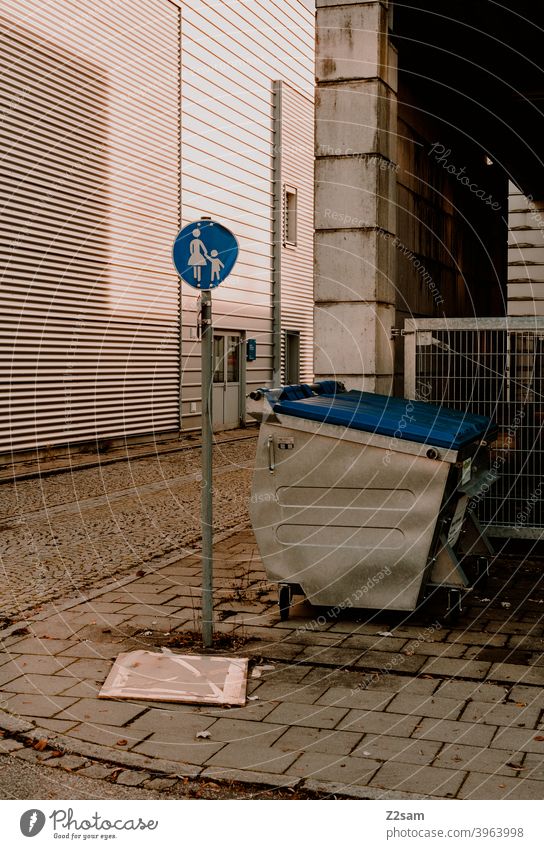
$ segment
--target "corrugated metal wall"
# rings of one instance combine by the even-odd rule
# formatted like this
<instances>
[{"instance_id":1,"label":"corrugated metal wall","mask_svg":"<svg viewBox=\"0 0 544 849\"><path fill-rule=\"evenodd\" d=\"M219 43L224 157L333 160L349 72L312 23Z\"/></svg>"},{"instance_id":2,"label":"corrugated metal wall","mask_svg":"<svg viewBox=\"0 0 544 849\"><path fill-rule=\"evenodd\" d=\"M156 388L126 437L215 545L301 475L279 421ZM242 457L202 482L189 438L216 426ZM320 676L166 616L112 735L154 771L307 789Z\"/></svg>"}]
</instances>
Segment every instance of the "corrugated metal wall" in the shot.
<instances>
[{"instance_id":1,"label":"corrugated metal wall","mask_svg":"<svg viewBox=\"0 0 544 849\"><path fill-rule=\"evenodd\" d=\"M247 364L247 391L270 381L272 370L272 308L273 170L273 80L288 80L294 95L306 104L313 96L314 74L314 0L275 0L259 2L252 0L186 0L183 5L182 41L183 81L182 149L183 217L185 224L206 214L221 220L238 235L241 255L232 276L213 294L214 326L243 332L257 339L257 361ZM200 346L196 338L196 295L184 288L183 306L183 427L198 427L200 407ZM312 276L312 258L306 253L307 275ZM313 181L313 165L309 160L306 180ZM313 134L313 118L308 131Z\"/></svg>"},{"instance_id":2,"label":"corrugated metal wall","mask_svg":"<svg viewBox=\"0 0 544 849\"><path fill-rule=\"evenodd\" d=\"M285 244L282 238L281 261L281 318L283 347L282 363L285 368L285 332L291 330L300 333L300 381L313 381L313 215L314 193L314 100L283 82L281 89L281 180L283 185L295 189L297 193L297 246ZM284 224L285 209L282 209L282 219Z\"/></svg>"},{"instance_id":3,"label":"corrugated metal wall","mask_svg":"<svg viewBox=\"0 0 544 849\"><path fill-rule=\"evenodd\" d=\"M511 182L509 188L509 238L508 261L508 316L544 316L544 205L535 203L520 192Z\"/></svg>"},{"instance_id":4,"label":"corrugated metal wall","mask_svg":"<svg viewBox=\"0 0 544 849\"><path fill-rule=\"evenodd\" d=\"M3 65L1 77L2 119L2 300L1 321L3 409L8 418L1 426L0 451L129 434L178 428L179 348L178 331L179 289L165 245L171 244L179 225L179 101L180 65L179 8L167 0L98 0L86 5L76 0L53 0L38 4L24 0L0 0Z\"/></svg>"},{"instance_id":5,"label":"corrugated metal wall","mask_svg":"<svg viewBox=\"0 0 544 849\"><path fill-rule=\"evenodd\" d=\"M6 63L1 75L3 162L1 380L7 418L1 425L0 453L92 439L175 430L181 426L180 385L183 381L183 428L198 427L200 403L200 346L196 336L196 295L183 285L183 314L179 284L171 263L170 247L180 225L205 214L219 218L234 230L241 243L240 259L233 275L214 295L215 326L258 339L258 359L248 365L247 390L270 380L272 364L273 80L288 79L294 108L298 99L307 116L314 80L314 0L185 0L97 0L86 7L76 0L54 0L38 5L27 0L0 0L0 26ZM312 164L305 159L306 181L312 181ZM303 315L311 314L311 296ZM304 254L311 275L311 255Z\"/></svg>"}]
</instances>

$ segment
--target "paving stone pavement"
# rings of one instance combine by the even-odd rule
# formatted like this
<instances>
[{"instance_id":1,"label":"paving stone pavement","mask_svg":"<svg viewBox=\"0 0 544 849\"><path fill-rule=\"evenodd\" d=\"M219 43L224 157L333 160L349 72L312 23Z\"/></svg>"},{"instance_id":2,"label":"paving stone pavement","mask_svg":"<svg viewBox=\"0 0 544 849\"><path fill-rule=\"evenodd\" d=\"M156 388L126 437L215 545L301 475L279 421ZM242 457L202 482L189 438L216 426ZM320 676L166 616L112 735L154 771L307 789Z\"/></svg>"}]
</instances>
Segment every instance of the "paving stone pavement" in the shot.
<instances>
[{"instance_id":1,"label":"paving stone pavement","mask_svg":"<svg viewBox=\"0 0 544 849\"><path fill-rule=\"evenodd\" d=\"M186 435L171 443L171 452L162 454L166 447L148 445L143 457L138 456L141 450L125 448L125 461L108 465L108 455L94 455L95 467L79 471L77 454L53 476L42 476L52 464L44 461L21 465L14 473L35 473L34 478L11 481L6 476L10 470L0 470L0 559L3 577L0 587L0 621L16 620L45 602L76 594L137 569L151 562L162 563L193 545L200 538L200 452ZM237 431L235 435L217 434L214 455L215 528L219 531L228 530L247 522L247 498L256 443L255 431L251 428ZM119 450L112 455L123 456Z\"/></svg>"},{"instance_id":2,"label":"paving stone pavement","mask_svg":"<svg viewBox=\"0 0 544 849\"><path fill-rule=\"evenodd\" d=\"M251 699L242 707L170 704L139 700L101 700L96 697L116 655L135 648L156 649L177 640L174 651L201 651L198 641L200 583L198 554L194 553L162 567L150 566L131 581L104 587L89 599L44 611L22 628L14 626L0 634L1 756L26 759L129 787L167 788L184 776L284 787L307 787L358 798L533 798L544 797L544 729L543 668L533 664L541 646L532 641L521 656L522 624L533 641L542 639L542 608L526 601L542 592L540 573L526 564L519 573L518 589L526 602L502 608L504 578L498 570L486 602L477 595L454 630L399 615L348 610L335 617L304 602L295 604L287 621L279 621L273 588L267 583L251 531L246 528L216 543L216 602L218 653L250 657L250 670L264 661L271 668L247 680ZM42 739L38 750L28 746Z\"/></svg>"}]
</instances>

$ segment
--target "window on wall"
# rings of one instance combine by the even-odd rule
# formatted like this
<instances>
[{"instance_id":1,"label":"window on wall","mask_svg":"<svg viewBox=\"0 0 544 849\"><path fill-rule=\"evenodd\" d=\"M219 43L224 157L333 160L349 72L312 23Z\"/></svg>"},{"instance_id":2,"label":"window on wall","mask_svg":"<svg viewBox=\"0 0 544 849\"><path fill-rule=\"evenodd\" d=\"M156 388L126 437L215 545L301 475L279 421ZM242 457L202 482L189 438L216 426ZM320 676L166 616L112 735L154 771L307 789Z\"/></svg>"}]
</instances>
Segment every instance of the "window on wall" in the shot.
<instances>
[{"instance_id":1,"label":"window on wall","mask_svg":"<svg viewBox=\"0 0 544 849\"><path fill-rule=\"evenodd\" d=\"M284 243L287 245L297 245L297 190L286 185L284 188Z\"/></svg>"},{"instance_id":2,"label":"window on wall","mask_svg":"<svg viewBox=\"0 0 544 849\"><path fill-rule=\"evenodd\" d=\"M298 384L300 381L300 336L299 332L293 331L286 331L285 338L285 382L288 384Z\"/></svg>"}]
</instances>

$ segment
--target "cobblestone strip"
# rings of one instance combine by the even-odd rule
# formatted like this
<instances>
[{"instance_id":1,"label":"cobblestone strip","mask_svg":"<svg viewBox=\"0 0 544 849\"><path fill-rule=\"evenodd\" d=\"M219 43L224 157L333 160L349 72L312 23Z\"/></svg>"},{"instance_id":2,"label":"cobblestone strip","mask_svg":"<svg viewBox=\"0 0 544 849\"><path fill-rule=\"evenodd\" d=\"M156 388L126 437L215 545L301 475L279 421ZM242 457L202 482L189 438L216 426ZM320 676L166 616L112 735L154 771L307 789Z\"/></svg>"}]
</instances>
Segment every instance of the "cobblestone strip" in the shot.
<instances>
[{"instance_id":1,"label":"cobblestone strip","mask_svg":"<svg viewBox=\"0 0 544 849\"><path fill-rule=\"evenodd\" d=\"M28 611L28 619L22 619L1 630L0 631L0 642L14 635L22 629L26 629L29 621L36 622L41 622L48 619L52 616L62 613L82 604L86 604L123 588L141 578L141 569L136 572L131 572L123 577L109 582L105 585L82 592L77 596L48 604L38 612ZM145 567L145 574L153 578L153 573L160 571L165 567L173 566L195 556L195 550L188 549L186 553L181 553L153 558L147 561ZM248 528L250 523L244 521L240 524L223 532L214 534L214 544L222 542Z\"/></svg>"}]
</instances>

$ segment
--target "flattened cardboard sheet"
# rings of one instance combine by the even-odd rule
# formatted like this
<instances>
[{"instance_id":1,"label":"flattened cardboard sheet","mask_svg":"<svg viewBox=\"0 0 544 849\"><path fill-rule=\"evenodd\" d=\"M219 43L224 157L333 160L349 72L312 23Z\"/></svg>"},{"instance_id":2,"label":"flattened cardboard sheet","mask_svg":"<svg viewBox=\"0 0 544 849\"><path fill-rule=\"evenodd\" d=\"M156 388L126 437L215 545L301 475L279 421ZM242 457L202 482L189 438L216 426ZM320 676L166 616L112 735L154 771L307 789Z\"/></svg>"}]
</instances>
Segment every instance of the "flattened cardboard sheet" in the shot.
<instances>
[{"instance_id":1,"label":"flattened cardboard sheet","mask_svg":"<svg viewBox=\"0 0 544 849\"><path fill-rule=\"evenodd\" d=\"M99 698L123 698L204 704L244 705L246 701L248 659L152 652L143 650L119 654L99 694Z\"/></svg>"}]
</instances>

